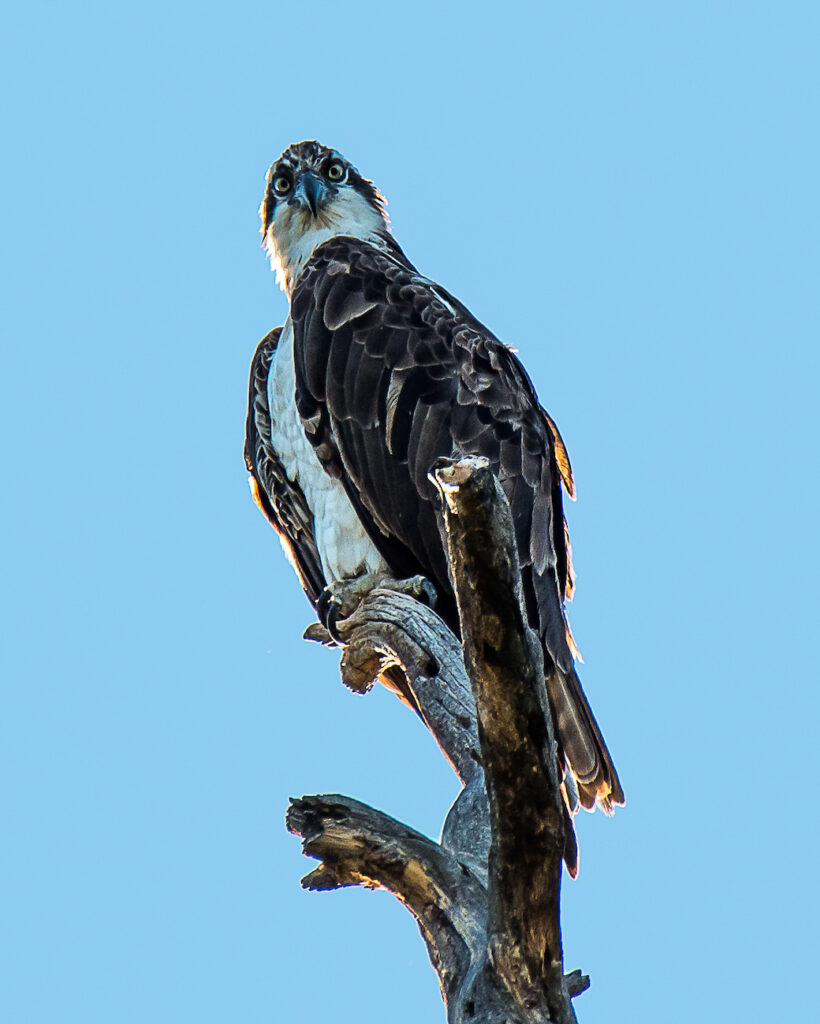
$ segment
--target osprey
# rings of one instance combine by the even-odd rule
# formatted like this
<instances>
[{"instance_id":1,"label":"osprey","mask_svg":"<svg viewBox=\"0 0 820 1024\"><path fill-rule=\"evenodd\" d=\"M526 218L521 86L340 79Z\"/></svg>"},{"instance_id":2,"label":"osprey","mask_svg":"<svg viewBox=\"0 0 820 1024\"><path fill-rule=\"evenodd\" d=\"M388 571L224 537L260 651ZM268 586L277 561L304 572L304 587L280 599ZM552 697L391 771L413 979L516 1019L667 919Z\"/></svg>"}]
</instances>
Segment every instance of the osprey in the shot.
<instances>
[{"instance_id":1,"label":"osprey","mask_svg":"<svg viewBox=\"0 0 820 1024\"><path fill-rule=\"evenodd\" d=\"M427 474L439 456L483 455L493 468L511 506L529 620L542 639L547 684L571 808L600 806L608 813L624 800L621 784L574 667L575 650L563 605L574 589L570 549L561 490L575 497L568 455L555 423L539 404L530 379L517 358L452 295L417 271L391 235L383 195L338 152L311 141L290 146L269 169L261 211L263 243L291 306L287 322L262 339L252 362L245 451L255 501L279 534L311 602L318 607L335 582L389 576L399 580L422 574L435 585L440 614L457 629L458 620L435 512L435 490Z\"/></svg>"}]
</instances>

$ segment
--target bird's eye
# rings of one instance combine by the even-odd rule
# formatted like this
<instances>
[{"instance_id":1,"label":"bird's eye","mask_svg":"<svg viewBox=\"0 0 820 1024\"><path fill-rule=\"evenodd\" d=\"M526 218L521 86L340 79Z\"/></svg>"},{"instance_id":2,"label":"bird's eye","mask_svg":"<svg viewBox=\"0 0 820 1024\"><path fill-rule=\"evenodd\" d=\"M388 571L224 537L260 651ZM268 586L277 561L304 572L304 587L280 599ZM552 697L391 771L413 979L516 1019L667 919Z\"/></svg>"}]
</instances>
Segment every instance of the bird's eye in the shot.
<instances>
[{"instance_id":1,"label":"bird's eye","mask_svg":"<svg viewBox=\"0 0 820 1024\"><path fill-rule=\"evenodd\" d=\"M286 175L279 175L273 179L273 189L278 195L283 196L289 192L291 188L291 181Z\"/></svg>"},{"instance_id":2,"label":"bird's eye","mask_svg":"<svg viewBox=\"0 0 820 1024\"><path fill-rule=\"evenodd\" d=\"M343 164L338 161L332 161L328 166L326 170L326 175L329 180L333 182L338 182L343 179L345 172Z\"/></svg>"}]
</instances>

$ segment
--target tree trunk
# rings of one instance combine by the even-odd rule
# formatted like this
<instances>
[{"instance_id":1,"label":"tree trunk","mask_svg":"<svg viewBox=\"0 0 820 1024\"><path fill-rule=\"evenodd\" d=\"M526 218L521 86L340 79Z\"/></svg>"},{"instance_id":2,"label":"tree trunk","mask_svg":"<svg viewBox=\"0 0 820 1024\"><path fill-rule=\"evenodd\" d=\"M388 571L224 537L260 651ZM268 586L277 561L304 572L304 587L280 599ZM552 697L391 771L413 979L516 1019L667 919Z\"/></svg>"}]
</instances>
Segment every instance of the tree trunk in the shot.
<instances>
[{"instance_id":1,"label":"tree trunk","mask_svg":"<svg viewBox=\"0 0 820 1024\"><path fill-rule=\"evenodd\" d=\"M414 914L439 977L450 1024L571 1024L576 1021L571 999L590 984L580 972L564 975L560 925L560 887L564 849L575 840L560 789L553 725L546 693L541 647L527 623L510 511L501 487L483 459L439 460L430 475L441 495L440 529L446 546L461 625L461 644L432 610L390 582L371 591L352 614L338 625L344 645L342 680L358 692L368 690L378 678L398 671L420 714L464 786L446 818L439 844L372 808L344 796L312 796L292 801L287 817L288 829L303 838L303 852L322 861L301 883L308 889L328 889L353 885L378 886L393 892ZM314 627L306 634L316 640L324 631Z\"/></svg>"}]
</instances>

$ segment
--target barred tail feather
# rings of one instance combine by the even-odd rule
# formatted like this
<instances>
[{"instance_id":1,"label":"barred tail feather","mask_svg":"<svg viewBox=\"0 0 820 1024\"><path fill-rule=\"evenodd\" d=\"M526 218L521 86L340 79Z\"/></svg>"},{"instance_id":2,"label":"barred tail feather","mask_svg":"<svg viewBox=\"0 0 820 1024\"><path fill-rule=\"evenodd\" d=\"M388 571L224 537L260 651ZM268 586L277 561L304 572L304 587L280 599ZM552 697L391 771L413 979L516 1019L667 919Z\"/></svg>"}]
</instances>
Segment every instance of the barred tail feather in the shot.
<instances>
[{"instance_id":1,"label":"barred tail feather","mask_svg":"<svg viewBox=\"0 0 820 1024\"><path fill-rule=\"evenodd\" d=\"M576 671L573 666L569 672L553 671L547 679L547 686L556 726L557 737L574 779L581 805L591 811L597 803L607 815L612 815L615 806L625 804L624 796L618 775L600 730L585 695Z\"/></svg>"}]
</instances>

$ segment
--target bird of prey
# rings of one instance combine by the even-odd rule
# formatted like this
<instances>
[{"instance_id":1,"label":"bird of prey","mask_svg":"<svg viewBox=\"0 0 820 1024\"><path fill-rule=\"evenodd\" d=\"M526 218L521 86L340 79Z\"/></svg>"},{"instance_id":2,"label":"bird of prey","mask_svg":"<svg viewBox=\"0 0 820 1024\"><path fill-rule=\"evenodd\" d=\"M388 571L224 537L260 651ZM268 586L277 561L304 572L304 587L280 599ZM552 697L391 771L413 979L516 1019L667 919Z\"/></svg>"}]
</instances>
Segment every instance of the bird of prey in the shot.
<instances>
[{"instance_id":1,"label":"bird of prey","mask_svg":"<svg viewBox=\"0 0 820 1024\"><path fill-rule=\"evenodd\" d=\"M269 169L261 211L263 243L291 306L287 322L262 339L252 362L245 453L255 500L280 536L314 607L334 582L385 575L398 580L421 574L436 586L440 614L457 628L458 620L436 516L435 489L427 474L439 456L484 456L494 470L511 507L529 621L543 641L547 689L564 764L566 789L588 810L599 804L607 813L624 799L619 779L574 667L574 648L563 605L574 587L570 550L561 490L575 496L570 462L557 426L539 403L531 381L516 356L447 291L418 272L392 236L382 194L337 151L310 140L289 146Z\"/></svg>"}]
</instances>

